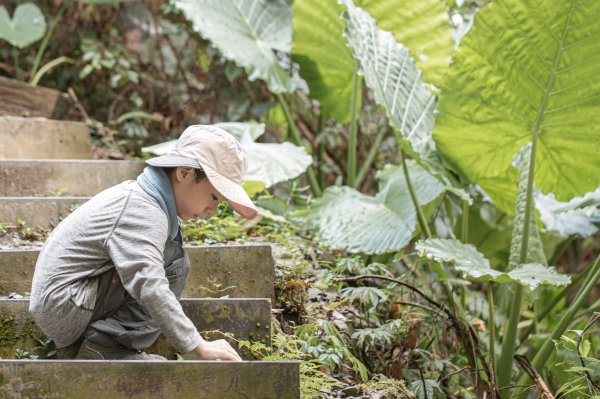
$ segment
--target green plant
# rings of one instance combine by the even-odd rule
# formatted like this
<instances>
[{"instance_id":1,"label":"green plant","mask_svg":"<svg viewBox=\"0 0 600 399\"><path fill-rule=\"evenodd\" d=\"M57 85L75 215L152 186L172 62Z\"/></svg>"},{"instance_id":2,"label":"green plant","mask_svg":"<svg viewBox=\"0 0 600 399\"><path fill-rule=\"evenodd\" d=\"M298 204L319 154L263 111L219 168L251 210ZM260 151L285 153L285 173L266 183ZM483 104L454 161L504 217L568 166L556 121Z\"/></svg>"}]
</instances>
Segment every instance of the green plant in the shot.
<instances>
[{"instance_id":1,"label":"green plant","mask_svg":"<svg viewBox=\"0 0 600 399\"><path fill-rule=\"evenodd\" d=\"M360 52L374 47L356 45L357 31L352 25L355 21L351 17L340 20L339 16L344 7L332 2L323 3L312 0L294 1L292 58L300 65L300 75L307 81L313 97L320 101L322 115L335 117L340 122L350 121L350 132L348 142L347 185L354 188L358 186L357 165L357 120L362 100L362 80L360 74L364 75L366 84L375 91L376 96L381 96L369 81L368 60L378 53L363 57ZM388 30L392 41L398 40L412 50L419 66L425 73L427 81L437 83L445 72L449 62L452 45L446 11L439 1L424 1L404 2L400 8L394 0L380 1L360 1L355 3L376 18L380 28ZM413 75L411 66L406 78L384 83L381 87L394 89L393 84L410 84ZM364 36L358 40L368 44L366 38L372 38L371 32L381 32L374 26L375 30L363 30ZM315 46L316 37L328 37L323 45ZM417 85L418 97L424 93L421 85ZM348 8L355 9L351 2L341 2ZM379 62L381 66L388 53L381 52L382 58ZM406 94L403 90L394 92L402 97ZM352 52L346 45L353 47L355 60L352 59ZM371 164L367 156L365 164ZM404 52L408 55L408 50L404 48Z\"/></svg>"},{"instance_id":2,"label":"green plant","mask_svg":"<svg viewBox=\"0 0 600 399\"><path fill-rule=\"evenodd\" d=\"M67 3L65 1L47 30L45 17L37 5L30 3L19 4L15 9L12 20L4 6L0 6L0 38L9 42L13 47L13 55L15 66L15 75L17 79L22 79L22 73L19 61L19 51L43 38L42 42L39 47L31 70L29 82L32 86L36 86L44 74L53 68L63 63L71 63L75 62L71 58L64 56L60 56L50 61L41 67L39 64L44 53L58 23L65 12Z\"/></svg>"},{"instance_id":3,"label":"green plant","mask_svg":"<svg viewBox=\"0 0 600 399\"><path fill-rule=\"evenodd\" d=\"M48 338L44 337L34 337L35 341L40 344L30 349L18 348L15 351L15 359L27 359L36 360L41 358L46 359L54 358L56 354L56 349L52 340Z\"/></svg>"},{"instance_id":4,"label":"green plant","mask_svg":"<svg viewBox=\"0 0 600 399\"><path fill-rule=\"evenodd\" d=\"M410 240L416 232L418 211L413 204L408 187L403 167L390 165L378 174L379 192L374 198L349 187L332 186L326 189L323 196L312 204L309 212L302 216L310 227L314 229L319 240L334 249L344 249L354 252L361 252L369 254L379 254L401 250ZM409 174L419 183L415 188L418 204L426 205L436 201L443 193L444 187L440 182L416 163L411 161L406 167Z\"/></svg>"},{"instance_id":5,"label":"green plant","mask_svg":"<svg viewBox=\"0 0 600 399\"><path fill-rule=\"evenodd\" d=\"M343 367L346 367L355 372L364 383L368 378L367 370L363 363L350 351L347 340L333 323L319 318L316 322L301 325L296 328L294 333L302 342L301 347L304 352L313 356L317 359L321 361L333 370Z\"/></svg>"},{"instance_id":6,"label":"green plant","mask_svg":"<svg viewBox=\"0 0 600 399\"><path fill-rule=\"evenodd\" d=\"M330 395L333 393L334 389L342 386L339 381L330 377L327 373L323 371L324 362L315 358L303 350L305 342L300 338L289 336L282 334L275 334L272 339L272 346L267 346L259 342L243 341L237 341L238 347L244 351L249 351L252 356L258 360L271 361L277 361L296 360L300 361L300 390L301 398L306 399L320 398L323 394Z\"/></svg>"},{"instance_id":7,"label":"green plant","mask_svg":"<svg viewBox=\"0 0 600 399\"><path fill-rule=\"evenodd\" d=\"M471 33L463 41L443 87L439 106L440 114L434 134L439 150L457 171L471 181L478 183L492 199L497 207L509 213L514 212L516 218L508 270L539 259L541 245L537 236L537 225L533 204L534 185L544 192L553 192L560 201L596 189L600 164L596 160L597 141L586 125L596 113L600 98L595 94L600 86L598 64L589 63L595 56L594 44L584 39L598 33L599 27L585 17L600 10L597 3L546 1L544 7L524 1L505 1L493 2L481 11ZM508 321L503 336L503 347L498 366L500 387L510 383L516 332L522 309L522 287L516 286L511 308L507 310ZM532 147L520 156L527 158L519 179L517 170L511 168L511 161L527 142ZM547 359L548 347L546 343L532 364L538 370L544 367ZM553 336L561 336L568 324L568 319L553 329ZM527 19L527 24L513 24L515 12ZM569 312L581 305L580 301L571 305ZM496 33L498 28L506 32L500 38ZM519 187L515 196L515 183L518 179ZM483 86L495 88L486 91ZM545 21L538 25L536 20Z\"/></svg>"},{"instance_id":8,"label":"green plant","mask_svg":"<svg viewBox=\"0 0 600 399\"><path fill-rule=\"evenodd\" d=\"M185 241L192 244L209 244L222 243L234 240L243 240L246 235L247 228L242 225L239 219L231 215L227 215L227 211L225 211L226 205L221 205L220 210L221 215L219 215L207 220L199 219L195 219L182 224L182 236Z\"/></svg>"}]
</instances>

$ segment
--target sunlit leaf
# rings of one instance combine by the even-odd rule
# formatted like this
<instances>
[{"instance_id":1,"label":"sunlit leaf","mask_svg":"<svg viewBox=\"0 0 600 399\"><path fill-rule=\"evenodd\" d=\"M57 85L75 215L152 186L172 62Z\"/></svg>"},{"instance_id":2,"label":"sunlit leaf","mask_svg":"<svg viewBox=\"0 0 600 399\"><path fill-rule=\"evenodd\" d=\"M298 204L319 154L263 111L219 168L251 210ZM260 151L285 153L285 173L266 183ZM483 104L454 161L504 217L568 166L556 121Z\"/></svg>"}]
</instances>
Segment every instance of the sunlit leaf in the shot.
<instances>
[{"instance_id":1,"label":"sunlit leaf","mask_svg":"<svg viewBox=\"0 0 600 399\"><path fill-rule=\"evenodd\" d=\"M320 102L322 112L342 123L349 121L350 117L350 107L354 66L351 49L346 46L345 40L342 34L345 24L340 18L342 9L337 0L295 0L293 6L293 27L292 58L300 67L300 76L308 83L311 97Z\"/></svg>"},{"instance_id":2,"label":"sunlit leaf","mask_svg":"<svg viewBox=\"0 0 600 399\"><path fill-rule=\"evenodd\" d=\"M534 134L538 137L535 170L535 184L544 193L553 192L561 202L597 189L600 182L600 141L597 136L600 119L600 41L594 39L600 36L600 25L596 17L600 14L600 2L593 0L568 1L556 0L497 0L484 7L477 15L471 32L463 39L443 84L436 127L434 134L438 149L458 172L472 182L480 184L496 205L509 214L514 212L515 190L518 173L511 168L511 160L523 145L532 141Z\"/></svg>"},{"instance_id":3,"label":"sunlit leaf","mask_svg":"<svg viewBox=\"0 0 600 399\"><path fill-rule=\"evenodd\" d=\"M537 225L537 220L534 212L533 201L529 204L530 208L530 217L528 221L525 220L527 203L527 191L528 179L532 146L528 142L519 152L515 158L514 163L520 173L518 182L517 195L510 249L508 270L514 269L521 263L527 262L547 264L541 239ZM525 259L521 259L521 251L524 243L525 227L525 223L529 224L527 236L527 250Z\"/></svg>"},{"instance_id":4,"label":"sunlit leaf","mask_svg":"<svg viewBox=\"0 0 600 399\"><path fill-rule=\"evenodd\" d=\"M536 263L531 263L520 265L507 273L492 269L488 260L471 244L464 244L457 240L445 239L429 239L417 242L415 249L420 255L439 262L447 262L452 264L454 268L469 278L478 281L491 281L499 283L515 282L527 286L532 291L540 285L566 285L570 283L570 277L556 273L555 268Z\"/></svg>"},{"instance_id":5,"label":"sunlit leaf","mask_svg":"<svg viewBox=\"0 0 600 399\"><path fill-rule=\"evenodd\" d=\"M342 122L347 122L349 118L353 74L355 67L352 57L352 53L341 34L346 23L339 19L342 9L337 0L295 0L293 8L293 58L300 66L300 74L308 83L312 97L320 101L322 112ZM373 16L380 28L390 31L398 41L408 47L417 61L417 66L424 71L425 81L438 84L448 67L453 46L450 26L445 8L440 0L406 0L399 4L394 0L362 0L354 2Z\"/></svg>"},{"instance_id":6,"label":"sunlit leaf","mask_svg":"<svg viewBox=\"0 0 600 399\"><path fill-rule=\"evenodd\" d=\"M576 197L568 202L563 202L557 201L552 193L544 195L538 191L535 193L536 207L540 213L540 217L544 224L546 229L558 232L561 236L566 238L571 235L578 235L582 237L588 237L598 232L598 227L600 224L600 187L593 192L587 193L581 197Z\"/></svg>"},{"instance_id":7,"label":"sunlit leaf","mask_svg":"<svg viewBox=\"0 0 600 399\"><path fill-rule=\"evenodd\" d=\"M173 4L182 11L193 24L193 28L220 50L224 57L233 61L245 69L250 81L261 79L266 82L271 92L276 93L290 92L294 90L294 85L290 76L279 64L275 51L289 53L291 49L291 8L289 2L285 0L256 0L252 1L236 0L172 0Z\"/></svg>"},{"instance_id":8,"label":"sunlit leaf","mask_svg":"<svg viewBox=\"0 0 600 399\"><path fill-rule=\"evenodd\" d=\"M449 16L443 2L439 0L403 0L400 4L395 0L356 0L355 4L364 9L377 21L377 26L381 29L391 32L398 42L409 48L418 68L423 72L423 81L438 85L448 69L454 46Z\"/></svg>"},{"instance_id":9,"label":"sunlit leaf","mask_svg":"<svg viewBox=\"0 0 600 399\"><path fill-rule=\"evenodd\" d=\"M416 211L412 203L401 166L388 166L378 176L381 188L374 198L349 187L341 186L333 186L326 189L322 198L317 200L306 217L309 226L316 230L318 240L335 249L345 249L351 252L382 253L400 250L407 244L414 234L417 223ZM443 194L444 187L438 180L413 161L407 163L419 204L426 205Z\"/></svg>"},{"instance_id":10,"label":"sunlit leaf","mask_svg":"<svg viewBox=\"0 0 600 399\"><path fill-rule=\"evenodd\" d=\"M441 163L432 136L432 132L435 122L435 98L423 82L421 73L407 48L396 40L393 34L378 28L376 22L366 11L354 6L350 0L342 0L348 9L344 16L347 22L345 33L348 43L353 49L353 55L360 63L360 69L366 84L374 93L375 101L385 109L388 118L398 137L399 145L405 142L409 143L409 150L420 163L443 182L447 189L452 191L464 199L470 201L468 194L461 189L457 188Z\"/></svg>"},{"instance_id":11,"label":"sunlit leaf","mask_svg":"<svg viewBox=\"0 0 600 399\"><path fill-rule=\"evenodd\" d=\"M413 149L421 155L435 148L431 135L435 121L433 111L435 104L435 98L428 90L421 78L421 73L417 67L408 49L403 45L397 42L393 34L377 28L376 21L364 10L357 7L349 0L343 0L348 12L344 14L347 22L345 33L348 43L352 47L354 55L360 62L360 69L364 76L366 85L374 92L376 101L384 107L392 124L397 131L401 133L403 138L411 142Z\"/></svg>"}]
</instances>

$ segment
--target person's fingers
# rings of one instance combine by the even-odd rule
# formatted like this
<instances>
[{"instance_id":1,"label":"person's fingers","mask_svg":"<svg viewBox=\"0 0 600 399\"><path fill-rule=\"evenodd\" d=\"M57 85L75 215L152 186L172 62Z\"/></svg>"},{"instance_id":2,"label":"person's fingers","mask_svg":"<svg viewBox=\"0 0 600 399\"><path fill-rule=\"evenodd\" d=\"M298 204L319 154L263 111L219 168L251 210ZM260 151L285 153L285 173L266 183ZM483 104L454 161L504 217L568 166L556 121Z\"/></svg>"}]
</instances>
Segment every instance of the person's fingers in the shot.
<instances>
[{"instance_id":1,"label":"person's fingers","mask_svg":"<svg viewBox=\"0 0 600 399\"><path fill-rule=\"evenodd\" d=\"M237 352L231 345L227 343L227 351L233 356L233 360L242 360L238 353Z\"/></svg>"}]
</instances>

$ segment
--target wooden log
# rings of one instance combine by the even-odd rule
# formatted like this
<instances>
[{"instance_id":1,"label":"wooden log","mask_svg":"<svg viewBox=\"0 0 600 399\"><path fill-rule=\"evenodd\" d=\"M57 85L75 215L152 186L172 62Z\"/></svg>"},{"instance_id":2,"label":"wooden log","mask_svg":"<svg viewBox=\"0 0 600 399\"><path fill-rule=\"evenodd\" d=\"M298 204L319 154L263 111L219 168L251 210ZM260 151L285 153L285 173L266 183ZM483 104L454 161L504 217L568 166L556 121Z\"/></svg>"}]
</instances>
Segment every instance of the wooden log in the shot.
<instances>
[{"instance_id":1,"label":"wooden log","mask_svg":"<svg viewBox=\"0 0 600 399\"><path fill-rule=\"evenodd\" d=\"M71 102L67 94L61 92L56 90L38 86L34 87L25 82L6 78L0 77L0 111L0 115L43 117L51 119L73 119L74 114L72 110Z\"/></svg>"}]
</instances>

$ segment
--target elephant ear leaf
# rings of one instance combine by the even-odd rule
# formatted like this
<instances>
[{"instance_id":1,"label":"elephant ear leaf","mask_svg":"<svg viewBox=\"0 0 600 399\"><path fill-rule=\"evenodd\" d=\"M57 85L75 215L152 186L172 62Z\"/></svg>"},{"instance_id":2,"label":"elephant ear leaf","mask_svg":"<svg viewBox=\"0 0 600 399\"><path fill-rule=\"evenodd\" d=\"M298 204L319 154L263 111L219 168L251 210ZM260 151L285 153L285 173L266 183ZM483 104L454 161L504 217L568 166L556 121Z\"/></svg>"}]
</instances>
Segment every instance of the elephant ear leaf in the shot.
<instances>
[{"instance_id":1,"label":"elephant ear leaf","mask_svg":"<svg viewBox=\"0 0 600 399\"><path fill-rule=\"evenodd\" d=\"M423 81L439 85L448 69L454 47L454 43L452 39L452 31L449 21L449 16L443 2L438 0L403 0L400 7L396 0L358 0L354 3L368 12L377 22L379 28L391 32L399 43L403 43L411 52L419 69L423 72Z\"/></svg>"},{"instance_id":2,"label":"elephant ear leaf","mask_svg":"<svg viewBox=\"0 0 600 399\"><path fill-rule=\"evenodd\" d=\"M307 225L316 231L317 240L336 249L343 249L353 252L376 254L398 251L406 246L415 233L417 222L416 211L410 197L402 167L389 165L378 174L380 189L375 197L368 196L350 187L332 186L326 189L322 198L319 198L304 217ZM444 186L435 178L411 159L408 163L408 172L415 183L414 187L418 203L424 205L433 202L444 192Z\"/></svg>"},{"instance_id":3,"label":"elephant ear leaf","mask_svg":"<svg viewBox=\"0 0 600 399\"><path fill-rule=\"evenodd\" d=\"M534 210L533 201L527 204L527 192L528 178L530 167L530 161L532 148L531 143L527 143L519 152L515 158L515 165L519 171L519 177L514 221L511 241L508 270L516 268L522 262L532 262L546 265L547 261L544 252L542 243L537 224ZM526 220L526 213L529 214L529 220ZM527 208L528 204L530 209L527 213Z\"/></svg>"},{"instance_id":4,"label":"elephant ear leaf","mask_svg":"<svg viewBox=\"0 0 600 399\"><path fill-rule=\"evenodd\" d=\"M598 138L600 118L600 51L599 43L600 25L596 16L600 15L600 3L596 0L497 0L484 7L478 14L471 32L462 41L442 87L436 128L434 135L438 150L456 171L472 182L478 183L501 209L511 215L514 211L516 183L519 175L511 166L512 157L528 142L536 142L535 171L535 184L544 193L552 192L562 202L598 188L600 172L600 142Z\"/></svg>"},{"instance_id":5,"label":"elephant ear leaf","mask_svg":"<svg viewBox=\"0 0 600 399\"><path fill-rule=\"evenodd\" d=\"M383 106L393 127L401 134L401 139L409 141L413 150L422 155L432 150L434 145L431 135L435 121L433 112L435 105L435 98L428 90L422 80L421 74L408 48L397 42L392 33L379 29L374 19L364 10L355 6L351 0L343 0L347 10L345 17L347 24L345 32L348 43L352 48L356 59L360 61L360 69L367 85L373 91L377 103Z\"/></svg>"},{"instance_id":6,"label":"elephant ear leaf","mask_svg":"<svg viewBox=\"0 0 600 399\"><path fill-rule=\"evenodd\" d=\"M290 53L291 47L291 6L286 0L256 0L252 1L238 0L173 0L173 4L182 11L192 23L194 29L213 44L223 55L245 69L249 80L261 79L265 81L271 92L276 93L292 92L295 86L290 76L279 64L275 51Z\"/></svg>"},{"instance_id":7,"label":"elephant ear leaf","mask_svg":"<svg viewBox=\"0 0 600 399\"><path fill-rule=\"evenodd\" d=\"M295 0L293 6L293 28L292 59L300 66L300 75L308 84L311 97L319 101L322 112L326 115L334 118L341 123L350 121L350 110L353 76L355 68L351 49L347 47L343 34L345 23L340 17L342 8L336 0Z\"/></svg>"},{"instance_id":8,"label":"elephant ear leaf","mask_svg":"<svg viewBox=\"0 0 600 399\"><path fill-rule=\"evenodd\" d=\"M490 281L498 283L506 283L515 282L523 285L533 290L540 285L566 285L570 283L570 277L560 274L552 267L548 267L538 263L531 263L520 265L509 272L502 272L491 268L489 260L484 257L472 244L464 244L457 240L447 239L428 239L417 242L415 249L420 255L438 262L447 262L469 279L477 281Z\"/></svg>"},{"instance_id":9,"label":"elephant ear leaf","mask_svg":"<svg viewBox=\"0 0 600 399\"><path fill-rule=\"evenodd\" d=\"M0 6L0 39L4 39L17 48L22 49L39 40L44 36L46 29L46 24L44 16L40 10L35 4L29 3L25 3L17 6L11 19L8 12L4 6Z\"/></svg>"},{"instance_id":10,"label":"elephant ear leaf","mask_svg":"<svg viewBox=\"0 0 600 399\"><path fill-rule=\"evenodd\" d=\"M422 74L407 47L397 41L392 33L378 28L375 20L364 10L355 6L351 0L341 0L347 9L344 18L347 23L345 34L348 44L353 50L353 55L360 63L360 70L368 87L373 91L376 102L384 108L391 125L395 131L400 145L408 150L417 161L444 184L447 189L470 202L470 197L464 190L457 188L454 180L442 165L436 150L432 135L435 119L435 98L422 79Z\"/></svg>"},{"instance_id":11,"label":"elephant ear leaf","mask_svg":"<svg viewBox=\"0 0 600 399\"><path fill-rule=\"evenodd\" d=\"M322 112L342 123L349 121L352 84L355 64L352 58L352 50L348 48L342 33L346 25L345 21L339 18L344 8L335 0L295 0L293 6L293 39L292 54L293 60L300 65L300 74L309 85L311 96L320 102ZM354 3L370 14L381 28L392 33L398 42L402 43L411 50L418 67L424 72L424 81L438 85L448 68L453 47L451 36L451 29L443 2L436 0L403 0L401 8L396 0L359 0Z\"/></svg>"}]
</instances>

